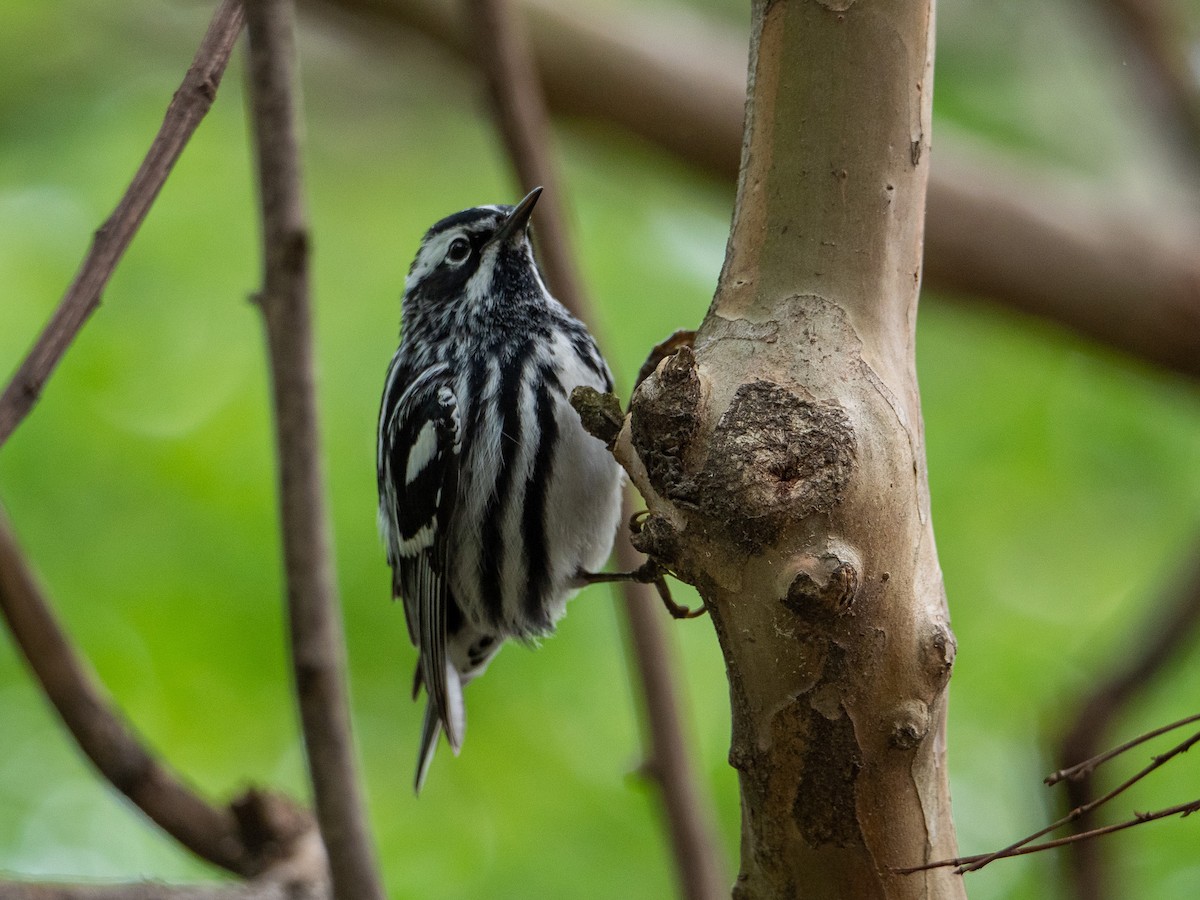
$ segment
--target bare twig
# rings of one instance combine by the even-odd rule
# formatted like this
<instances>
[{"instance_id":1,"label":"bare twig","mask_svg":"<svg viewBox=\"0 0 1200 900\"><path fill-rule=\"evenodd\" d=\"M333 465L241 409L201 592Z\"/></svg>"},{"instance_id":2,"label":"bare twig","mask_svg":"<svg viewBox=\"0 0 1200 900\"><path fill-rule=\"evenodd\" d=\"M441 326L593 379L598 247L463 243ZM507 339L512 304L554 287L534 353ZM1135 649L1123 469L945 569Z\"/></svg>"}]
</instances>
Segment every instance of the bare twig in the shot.
<instances>
[{"instance_id":1,"label":"bare twig","mask_svg":"<svg viewBox=\"0 0 1200 900\"><path fill-rule=\"evenodd\" d=\"M1021 846L998 855L984 854L941 860L918 866L895 870L896 874L907 875L938 868L958 867L961 872L973 871L982 866L981 861L1031 854L1074 844L1156 820L1176 816L1186 817L1200 810L1200 799L1149 813L1137 813L1131 818L1122 822L1038 844Z\"/></svg>"},{"instance_id":2,"label":"bare twig","mask_svg":"<svg viewBox=\"0 0 1200 900\"><path fill-rule=\"evenodd\" d=\"M1089 775L1102 764L1156 737L1200 720L1200 714L1195 714L1161 727L1149 731L1111 749L1071 766L1059 770L1044 778L1045 785L1052 786L1063 780L1076 780Z\"/></svg>"},{"instance_id":3,"label":"bare twig","mask_svg":"<svg viewBox=\"0 0 1200 900\"><path fill-rule=\"evenodd\" d=\"M0 609L16 642L47 697L80 747L96 769L150 819L192 853L213 864L240 875L253 875L290 853L295 839L305 831L306 815L281 798L252 793L234 803L233 808L214 808L187 786L143 745L142 741L120 717L86 663L73 649L26 563L5 517L0 513Z\"/></svg>"},{"instance_id":4,"label":"bare twig","mask_svg":"<svg viewBox=\"0 0 1200 900\"><path fill-rule=\"evenodd\" d=\"M1026 845L1063 826L1081 819L1089 813L1113 799L1177 756L1188 751L1191 747L1200 742L1199 732L1165 753L1153 757L1151 763L1119 785L1102 796L1089 801L1073 809L1060 819L999 851L979 857L978 861L963 867L964 872L975 871L1021 847Z\"/></svg>"},{"instance_id":5,"label":"bare twig","mask_svg":"<svg viewBox=\"0 0 1200 900\"><path fill-rule=\"evenodd\" d=\"M1149 814L1135 813L1132 819L1115 825L1091 829L1063 838L1036 844L1031 843L1057 829L1080 819L1124 792L1173 759L1200 743L1200 731L1164 753L1153 756L1150 763L1111 791L1072 810L1065 816L1045 827L999 850L984 854L940 860L922 865L896 870L898 874L910 874L931 869L955 866L960 874L979 870L996 860L1069 845L1141 823L1178 814L1188 815L1200 808L1200 801L1194 801ZM1149 738L1146 734L1123 746L1134 746ZM1169 728L1156 730L1161 735Z\"/></svg>"},{"instance_id":6,"label":"bare twig","mask_svg":"<svg viewBox=\"0 0 1200 900\"><path fill-rule=\"evenodd\" d=\"M259 301L265 318L270 357L278 450L281 511L292 659L318 822L327 849L335 896L340 900L381 900L383 896L356 774L344 669L344 649L318 443L307 258L308 234L302 201L297 108L294 98L294 13L291 0L254 0L246 6L250 41L250 88L261 197L264 241L264 279Z\"/></svg>"},{"instance_id":7,"label":"bare twig","mask_svg":"<svg viewBox=\"0 0 1200 900\"><path fill-rule=\"evenodd\" d=\"M715 900L728 894L729 880L724 873L711 810L702 797L683 730L666 638L658 614L658 605L645 585L627 582L622 585L622 601L645 708L647 730L645 772L660 789L682 894L690 900ZM581 283L562 214L563 193L555 187L558 181L549 144L549 130L539 81L526 45L523 30L513 18L508 0L466 0L473 25L477 60L485 75L494 104L498 127L518 178L526 191L539 184L547 189L539 205L536 232L540 239L540 259L555 295L576 315L594 325L594 315ZM618 564L624 569L633 570L641 561L626 540L620 541ZM627 501L624 520L631 510Z\"/></svg>"},{"instance_id":8,"label":"bare twig","mask_svg":"<svg viewBox=\"0 0 1200 900\"><path fill-rule=\"evenodd\" d=\"M1200 554L1193 548L1191 569L1173 598L1155 605L1153 616L1138 639L1130 642L1132 655L1094 685L1089 694L1072 706L1078 710L1070 726L1059 742L1058 757L1063 767L1095 756L1105 744L1112 724L1157 675L1191 644L1200 625ZM1074 848L1069 859L1074 891L1078 897L1099 900L1111 894L1108 857L1098 852L1093 845L1081 844ZM1064 806L1069 809L1085 805L1096 791L1086 762L1075 767L1078 776L1068 780ZM1073 824L1081 832L1094 826L1089 816L1083 816Z\"/></svg>"},{"instance_id":9,"label":"bare twig","mask_svg":"<svg viewBox=\"0 0 1200 900\"><path fill-rule=\"evenodd\" d=\"M995 301L1057 322L1122 351L1193 378L1200 377L1200 262L1193 250L1200 241L1200 227L1189 221L1164 221L1160 210L1132 211L1095 191L1078 197L1063 189L1057 174L1040 177L1028 169L1007 172L989 160L966 158L941 145L929 178L923 283L932 289ZM583 115L613 123L726 180L735 178L740 154L745 83L745 36L685 13L652 14L624 8L619 14L540 0L518 0L528 24L531 49L551 110L568 115ZM471 52L465 23L449 0L306 0L310 5L355 11L373 22L415 28L464 56Z\"/></svg>"},{"instance_id":10,"label":"bare twig","mask_svg":"<svg viewBox=\"0 0 1200 900\"><path fill-rule=\"evenodd\" d=\"M180 154L213 102L233 46L242 26L243 17L240 0L224 0L213 18L188 71L167 110L162 125L142 163L116 209L94 235L93 243L75 278L51 318L0 397L0 446L5 442L37 402L43 387L83 324L99 304L105 286L141 224Z\"/></svg>"}]
</instances>

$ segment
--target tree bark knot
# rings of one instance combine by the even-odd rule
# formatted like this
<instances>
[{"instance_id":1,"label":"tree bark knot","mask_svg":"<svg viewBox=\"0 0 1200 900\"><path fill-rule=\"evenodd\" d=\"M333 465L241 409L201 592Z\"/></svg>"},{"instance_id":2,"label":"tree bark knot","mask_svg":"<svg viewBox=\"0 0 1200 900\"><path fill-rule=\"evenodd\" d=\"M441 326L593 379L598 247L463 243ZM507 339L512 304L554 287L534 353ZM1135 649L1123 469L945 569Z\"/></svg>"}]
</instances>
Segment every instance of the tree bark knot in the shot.
<instances>
[{"instance_id":1,"label":"tree bark knot","mask_svg":"<svg viewBox=\"0 0 1200 900\"><path fill-rule=\"evenodd\" d=\"M808 620L821 621L833 616L842 616L850 611L858 594L860 582L859 572L855 565L841 559L833 553L825 553L816 559L807 559L793 579L781 603L791 611Z\"/></svg>"},{"instance_id":2,"label":"tree bark knot","mask_svg":"<svg viewBox=\"0 0 1200 900\"><path fill-rule=\"evenodd\" d=\"M838 403L802 397L786 386L759 378L741 385L706 441L700 439L701 423L706 419L707 394L690 348L684 347L668 359L636 390L631 406L631 436L653 489L682 510L697 510L735 540L742 550L753 555L776 540L785 524L830 510L841 502L854 468L856 454L854 433L849 418Z\"/></svg>"},{"instance_id":3,"label":"tree bark knot","mask_svg":"<svg viewBox=\"0 0 1200 900\"><path fill-rule=\"evenodd\" d=\"M229 807L237 823L239 836L248 855L248 873L259 874L277 863L291 858L300 839L316 828L316 823L311 813L281 794L251 788L232 801Z\"/></svg>"},{"instance_id":4,"label":"tree bark knot","mask_svg":"<svg viewBox=\"0 0 1200 900\"><path fill-rule=\"evenodd\" d=\"M604 443L611 452L623 427L624 415L619 399L613 394L600 392L590 386L582 385L574 388L569 399L580 418L584 430Z\"/></svg>"}]
</instances>

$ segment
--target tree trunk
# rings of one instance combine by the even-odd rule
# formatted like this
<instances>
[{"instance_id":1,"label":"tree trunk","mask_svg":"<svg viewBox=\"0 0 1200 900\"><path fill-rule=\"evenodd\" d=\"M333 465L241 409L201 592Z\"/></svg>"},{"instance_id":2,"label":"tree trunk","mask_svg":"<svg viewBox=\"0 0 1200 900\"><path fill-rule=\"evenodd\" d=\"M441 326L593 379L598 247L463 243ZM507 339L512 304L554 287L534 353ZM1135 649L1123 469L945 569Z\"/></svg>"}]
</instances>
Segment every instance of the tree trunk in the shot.
<instances>
[{"instance_id":1,"label":"tree trunk","mask_svg":"<svg viewBox=\"0 0 1200 900\"><path fill-rule=\"evenodd\" d=\"M750 60L750 90L736 211L717 294L693 346L665 360L637 391L616 451L645 494L650 511L635 542L702 593L721 642L731 687L733 729L730 761L739 771L743 814L741 872L733 895L740 900L793 897L963 897L961 878L945 870L900 877L890 870L956 854L945 760L946 688L955 651L932 532L914 351L930 126L933 7L927 0L755 0Z\"/></svg>"}]
</instances>

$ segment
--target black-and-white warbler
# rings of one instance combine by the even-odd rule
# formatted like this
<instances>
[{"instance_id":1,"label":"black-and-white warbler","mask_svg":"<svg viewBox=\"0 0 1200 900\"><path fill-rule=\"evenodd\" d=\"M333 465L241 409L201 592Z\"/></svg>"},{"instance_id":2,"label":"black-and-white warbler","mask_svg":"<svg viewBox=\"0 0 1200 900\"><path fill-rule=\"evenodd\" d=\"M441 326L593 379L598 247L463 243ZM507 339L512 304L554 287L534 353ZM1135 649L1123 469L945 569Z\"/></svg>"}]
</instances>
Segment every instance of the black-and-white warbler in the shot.
<instances>
[{"instance_id":1,"label":"black-and-white warbler","mask_svg":"<svg viewBox=\"0 0 1200 900\"><path fill-rule=\"evenodd\" d=\"M378 450L379 524L393 573L393 594L403 599L409 633L419 652L413 699L423 684L428 695L415 782L419 793L442 730L456 754L462 743L465 723L462 686L483 672L506 638L531 639L551 633L569 598L608 557L616 533L622 480L620 469L600 441L586 433L568 399L576 385L611 391L611 374L587 328L550 295L537 268L528 234L528 222L541 188L535 189L516 206L481 206L443 218L426 233L410 269L403 300L401 342L388 370L379 419Z\"/></svg>"}]
</instances>

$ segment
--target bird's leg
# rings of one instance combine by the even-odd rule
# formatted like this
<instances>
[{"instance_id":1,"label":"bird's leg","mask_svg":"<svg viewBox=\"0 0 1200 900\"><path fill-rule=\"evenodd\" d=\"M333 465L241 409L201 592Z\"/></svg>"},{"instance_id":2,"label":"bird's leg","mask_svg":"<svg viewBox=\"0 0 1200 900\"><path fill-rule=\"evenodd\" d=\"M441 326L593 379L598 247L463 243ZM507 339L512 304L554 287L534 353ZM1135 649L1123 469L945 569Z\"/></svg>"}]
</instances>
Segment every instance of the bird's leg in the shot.
<instances>
[{"instance_id":1,"label":"bird's leg","mask_svg":"<svg viewBox=\"0 0 1200 900\"><path fill-rule=\"evenodd\" d=\"M660 598L670 614L677 619L695 618L707 612L703 606L694 610L676 603L672 597L662 567L652 560L648 560L644 564L629 572L614 572L596 573L580 572L578 577L587 584L631 581L644 584L653 584Z\"/></svg>"}]
</instances>

